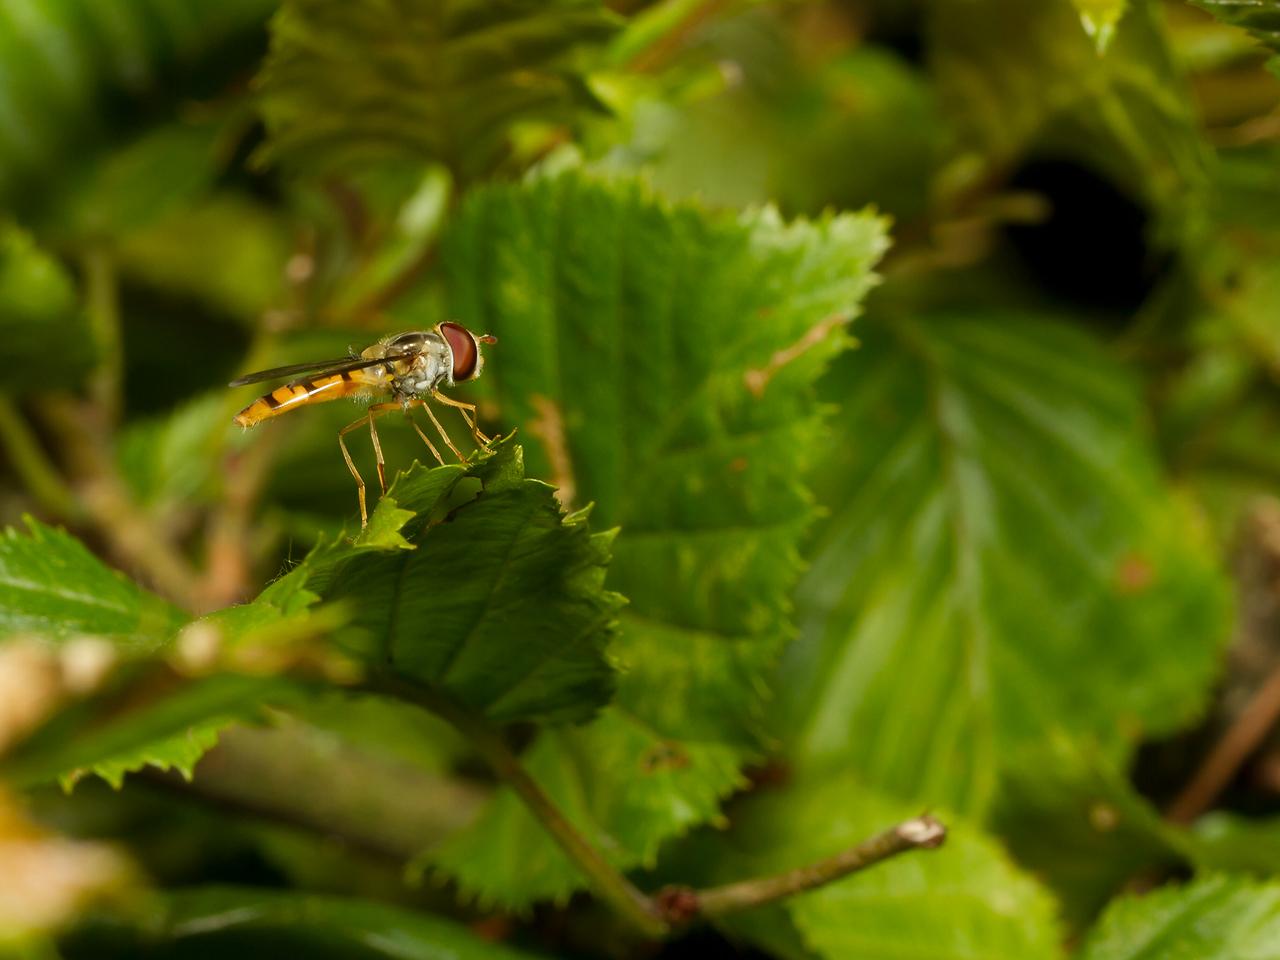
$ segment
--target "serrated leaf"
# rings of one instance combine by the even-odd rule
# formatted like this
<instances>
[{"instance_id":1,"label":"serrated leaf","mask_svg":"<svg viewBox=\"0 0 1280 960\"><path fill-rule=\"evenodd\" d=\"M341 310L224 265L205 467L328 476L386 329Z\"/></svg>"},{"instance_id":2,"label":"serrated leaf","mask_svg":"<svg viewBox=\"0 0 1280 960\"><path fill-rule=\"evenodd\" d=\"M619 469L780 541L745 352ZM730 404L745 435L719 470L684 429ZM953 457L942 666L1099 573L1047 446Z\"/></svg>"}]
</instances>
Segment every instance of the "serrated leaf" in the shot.
<instances>
[{"instance_id":1,"label":"serrated leaf","mask_svg":"<svg viewBox=\"0 0 1280 960\"><path fill-rule=\"evenodd\" d=\"M1269 48L1273 53L1280 52L1280 0L1249 0L1245 2L1238 0L1189 0L1195 5L1209 12L1219 20L1246 30L1257 40ZM1273 72L1280 71L1280 62L1274 55L1268 65Z\"/></svg>"},{"instance_id":2,"label":"serrated leaf","mask_svg":"<svg viewBox=\"0 0 1280 960\"><path fill-rule=\"evenodd\" d=\"M302 589L349 610L352 633L343 649L372 669L420 684L498 723L532 719L566 723L591 717L613 694L613 669L603 656L622 597L602 588L613 535L589 532L585 514L564 515L546 483L524 479L520 448L507 439L468 466L416 467L399 477L379 505L365 531L353 541L319 545L298 569L267 589L257 603L286 604Z\"/></svg>"},{"instance_id":3,"label":"serrated leaf","mask_svg":"<svg viewBox=\"0 0 1280 960\"><path fill-rule=\"evenodd\" d=\"M88 325L80 309L78 295L71 277L55 259L36 245L29 235L12 225L0 223L0 362L6 370L3 391L8 392L74 386L85 376L92 364L95 352Z\"/></svg>"},{"instance_id":4,"label":"serrated leaf","mask_svg":"<svg viewBox=\"0 0 1280 960\"><path fill-rule=\"evenodd\" d=\"M1179 960L1193 957L1197 960L1277 960L1280 956L1280 884L1262 884L1223 875L1200 879L1181 887L1166 887L1143 896L1120 898L1111 906L1078 955L1081 960Z\"/></svg>"},{"instance_id":5,"label":"serrated leaf","mask_svg":"<svg viewBox=\"0 0 1280 960\"><path fill-rule=\"evenodd\" d=\"M566 119L589 98L572 62L577 50L602 43L616 30L616 21L597 0L512 0L496 5L481 1L412 0L398 4L369 0L335 4L320 0L287 0L273 22L271 52L259 77L262 110L270 135L265 156L317 170L358 169L380 160L408 157L444 163L456 176L466 180L490 168L506 148L511 125L529 119Z\"/></svg>"},{"instance_id":6,"label":"serrated leaf","mask_svg":"<svg viewBox=\"0 0 1280 960\"><path fill-rule=\"evenodd\" d=\"M908 853L807 893L783 901L773 917L727 916L722 922L732 932L768 943L791 939L784 922L789 921L807 949L819 957L894 960L905 956L937 958L1001 957L1035 960L1060 956L1053 900L1027 875L1015 869L997 843L972 824L950 814L937 813L949 830L941 848ZM845 774L825 778L801 779L778 789L765 789L735 805L728 834L702 836L684 858L711 865L710 883L733 882L801 867L833 855L920 813L919 808L888 800Z\"/></svg>"},{"instance_id":7,"label":"serrated leaf","mask_svg":"<svg viewBox=\"0 0 1280 960\"><path fill-rule=\"evenodd\" d=\"M68 734L55 728L38 736L5 761L0 768L9 782L25 787L56 781L68 790L86 775L98 775L118 789L127 775L147 767L176 771L189 780L200 757L215 745L222 730L237 722L260 722L267 703L281 703L298 694L298 688L286 680L228 675L211 677L179 687L149 703L136 704L123 713L112 709L113 701L104 701L95 712L103 714L80 722Z\"/></svg>"},{"instance_id":8,"label":"serrated leaf","mask_svg":"<svg viewBox=\"0 0 1280 960\"><path fill-rule=\"evenodd\" d=\"M596 503L596 519L621 527L609 581L630 598L616 654L622 663L617 709L590 726L557 734L557 746L534 751L532 762L555 795L572 805L621 868L650 863L660 841L712 816L719 800L742 783L736 767L754 752L763 677L789 633L788 591L800 568L796 544L813 511L798 473L821 438L820 415L810 385L829 358L844 345L843 326L874 279L871 269L886 245L883 222L866 214L785 223L771 210L717 218L692 205L668 206L631 181L601 182L572 175L474 193L443 247L452 314L500 337L486 371L505 425L518 424L542 442L528 451L536 473L555 479L565 500ZM504 811L442 855L475 893L515 906L580 887L583 879L543 832L509 802ZM554 753L615 757L609 766L577 766ZM535 875L522 867L528 856L547 866Z\"/></svg>"},{"instance_id":9,"label":"serrated leaf","mask_svg":"<svg viewBox=\"0 0 1280 960\"><path fill-rule=\"evenodd\" d=\"M1137 737L1171 731L1195 715L1205 701L1228 630L1225 584L1203 539L1162 484L1129 376L1085 335L1062 324L1019 314L942 313L878 318L863 325L864 343L831 377L832 392L845 400L821 486L831 511L797 598L803 637L788 653L780 685L779 725L794 743L793 759L802 765L858 770L868 782L905 797L982 812L1013 753L1042 747L1055 728L1098 739L1106 756L1123 757Z\"/></svg>"},{"instance_id":10,"label":"serrated leaf","mask_svg":"<svg viewBox=\"0 0 1280 960\"><path fill-rule=\"evenodd\" d=\"M107 567L71 535L29 518L27 536L10 527L0 534L0 639L27 634L58 642L86 636L107 638L126 654L148 654L167 642L188 618L178 608L138 587L122 574Z\"/></svg>"},{"instance_id":11,"label":"serrated leaf","mask_svg":"<svg viewBox=\"0 0 1280 960\"><path fill-rule=\"evenodd\" d=\"M222 950L257 955L259 950L287 956L323 956L329 958L387 958L395 960L516 960L532 956L476 936L461 925L441 917L368 900L245 887L199 887L157 896L149 916L141 918L129 956L166 947L184 956Z\"/></svg>"},{"instance_id":12,"label":"serrated leaf","mask_svg":"<svg viewBox=\"0 0 1280 960\"><path fill-rule=\"evenodd\" d=\"M1070 0L941 0L930 7L931 56L943 105L952 119L962 145L999 170L1009 168L1031 152L1082 161L1130 188L1133 194L1174 209L1185 201L1189 189L1203 186L1205 158L1185 86L1161 27L1159 5L1148 0L1130 3L1103 56L1098 55L1096 40L1080 29L1080 8Z\"/></svg>"}]
</instances>

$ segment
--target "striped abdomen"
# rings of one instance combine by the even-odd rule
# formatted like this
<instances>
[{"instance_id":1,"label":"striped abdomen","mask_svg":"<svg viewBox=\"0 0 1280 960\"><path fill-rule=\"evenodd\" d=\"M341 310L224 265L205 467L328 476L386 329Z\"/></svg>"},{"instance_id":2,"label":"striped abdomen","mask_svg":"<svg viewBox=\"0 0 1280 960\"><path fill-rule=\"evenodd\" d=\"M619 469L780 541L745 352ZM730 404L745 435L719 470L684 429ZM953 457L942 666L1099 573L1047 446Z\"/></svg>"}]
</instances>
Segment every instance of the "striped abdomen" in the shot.
<instances>
[{"instance_id":1,"label":"striped abdomen","mask_svg":"<svg viewBox=\"0 0 1280 960\"><path fill-rule=\"evenodd\" d=\"M290 411L306 405L365 394L377 388L357 371L321 375L288 383L259 398L239 412L233 420L242 427L251 427L264 420Z\"/></svg>"}]
</instances>

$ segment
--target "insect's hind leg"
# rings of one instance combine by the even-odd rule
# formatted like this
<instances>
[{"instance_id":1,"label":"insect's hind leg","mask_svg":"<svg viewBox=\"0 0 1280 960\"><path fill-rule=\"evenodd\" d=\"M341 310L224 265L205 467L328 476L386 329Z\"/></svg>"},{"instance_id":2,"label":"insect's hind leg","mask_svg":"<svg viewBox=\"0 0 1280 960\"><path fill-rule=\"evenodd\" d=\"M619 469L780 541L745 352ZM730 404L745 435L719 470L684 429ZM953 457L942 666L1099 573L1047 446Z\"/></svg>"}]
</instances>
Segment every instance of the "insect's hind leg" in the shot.
<instances>
[{"instance_id":1,"label":"insect's hind leg","mask_svg":"<svg viewBox=\"0 0 1280 960\"><path fill-rule=\"evenodd\" d=\"M488 437L479 429L476 406L473 404L462 402L446 396L438 391L433 391L433 397L440 402L448 406L458 409L477 443L486 447L493 441Z\"/></svg>"}]
</instances>

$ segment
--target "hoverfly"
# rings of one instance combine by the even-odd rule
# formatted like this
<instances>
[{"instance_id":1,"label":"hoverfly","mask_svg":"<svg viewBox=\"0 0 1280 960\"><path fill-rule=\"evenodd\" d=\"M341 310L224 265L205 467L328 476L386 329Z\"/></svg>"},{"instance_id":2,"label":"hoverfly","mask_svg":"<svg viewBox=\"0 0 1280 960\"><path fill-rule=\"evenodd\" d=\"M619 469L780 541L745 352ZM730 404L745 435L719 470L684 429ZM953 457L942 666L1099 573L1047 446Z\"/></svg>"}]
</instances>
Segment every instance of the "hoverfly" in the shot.
<instances>
[{"instance_id":1,"label":"hoverfly","mask_svg":"<svg viewBox=\"0 0 1280 960\"><path fill-rule=\"evenodd\" d=\"M339 445L345 461L357 485L362 528L367 525L365 484L350 455L344 435L366 424L370 430L381 491L386 494L385 464L374 419L394 409L401 410L439 463L445 462L435 445L409 414L413 407L423 407L449 450L461 461L466 461L427 403L430 399L459 410L476 442L485 447L490 441L477 426L475 405L458 401L439 392L439 386L477 379L484 366L481 344L497 343L492 335L477 336L457 322L441 322L431 330L392 335L365 349L358 356L285 366L253 373L230 382L232 387L287 377L297 377L255 400L234 416L234 422L246 428L303 406L343 398L371 398L390 395L390 401L370 404L366 414L339 431Z\"/></svg>"}]
</instances>

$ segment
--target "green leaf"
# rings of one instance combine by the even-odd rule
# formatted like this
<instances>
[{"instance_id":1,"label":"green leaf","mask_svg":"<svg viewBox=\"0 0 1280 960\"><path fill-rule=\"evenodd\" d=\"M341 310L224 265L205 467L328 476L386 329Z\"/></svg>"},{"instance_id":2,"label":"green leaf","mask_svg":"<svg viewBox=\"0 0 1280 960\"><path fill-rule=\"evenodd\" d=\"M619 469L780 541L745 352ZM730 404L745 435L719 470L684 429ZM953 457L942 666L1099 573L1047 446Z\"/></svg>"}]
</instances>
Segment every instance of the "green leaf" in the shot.
<instances>
[{"instance_id":1,"label":"green leaf","mask_svg":"<svg viewBox=\"0 0 1280 960\"><path fill-rule=\"evenodd\" d=\"M79 147L102 139L112 100L148 98L153 106L157 97L190 92L194 65L217 56L216 71L226 74L240 68L255 33L277 3L272 0L102 0L88 6L62 2L31 3L26 0L2 0L0 8L0 134L0 199L28 201L19 189L34 180L43 180L80 161Z\"/></svg>"},{"instance_id":2,"label":"green leaf","mask_svg":"<svg viewBox=\"0 0 1280 960\"><path fill-rule=\"evenodd\" d=\"M0 364L5 368L4 391L15 392L77 385L91 367L96 352L72 279L57 261L38 247L26 233L11 225L0 224Z\"/></svg>"},{"instance_id":3,"label":"green leaf","mask_svg":"<svg viewBox=\"0 0 1280 960\"><path fill-rule=\"evenodd\" d=\"M97 705L95 716L79 721L68 734L56 727L34 738L0 766L7 780L19 786L28 787L57 780L68 790L86 775L98 775L118 789L127 775L147 767L176 771L190 780L197 761L217 743L221 731L235 722L260 722L266 703L281 703L298 694L297 688L284 680L226 675L212 677L181 686L155 700L122 711L112 699Z\"/></svg>"},{"instance_id":4,"label":"green leaf","mask_svg":"<svg viewBox=\"0 0 1280 960\"><path fill-rule=\"evenodd\" d=\"M1059 736L1050 737L1047 750L1038 747L1008 761L990 816L991 825L1020 865L1031 871L1057 895L1066 924L1075 932L1087 928L1112 896L1135 876L1180 867L1190 861L1195 843L1186 832L1164 821L1157 810L1098 752Z\"/></svg>"},{"instance_id":5,"label":"green leaf","mask_svg":"<svg viewBox=\"0 0 1280 960\"><path fill-rule=\"evenodd\" d=\"M1225 585L1203 538L1161 483L1130 377L1083 333L1061 324L1022 314L956 312L879 318L863 325L864 343L828 381L844 402L822 478L823 499L832 506L797 598L802 639L789 651L780 685L779 723L802 766L856 769L870 783L904 797L982 812L1011 756L1042 746L1059 727L1102 744L1104 757L1122 758L1138 736L1167 734L1202 709L1228 629Z\"/></svg>"},{"instance_id":6,"label":"green leaf","mask_svg":"<svg viewBox=\"0 0 1280 960\"><path fill-rule=\"evenodd\" d=\"M1080 951L1079 960L1180 960L1193 957L1197 960L1276 960L1280 957L1280 884L1261 884L1223 875L1200 879L1181 887L1166 887L1141 897L1126 897L1115 901Z\"/></svg>"},{"instance_id":7,"label":"green leaf","mask_svg":"<svg viewBox=\"0 0 1280 960\"><path fill-rule=\"evenodd\" d=\"M531 955L477 937L460 924L432 915L371 901L257 888L201 887L158 895L149 914L141 918L132 944L86 931L95 943L94 956L137 956L140 952L167 947L182 955L213 955L219 949L239 954L271 951L271 955L337 958L383 958L398 960L519 960ZM121 948L119 953L109 952L112 942Z\"/></svg>"},{"instance_id":8,"label":"green leaf","mask_svg":"<svg viewBox=\"0 0 1280 960\"><path fill-rule=\"evenodd\" d=\"M719 799L743 784L736 767L755 752L764 676L790 633L788 594L800 568L796 545L814 510L798 474L824 436L811 382L846 341L841 329L874 279L871 269L885 246L884 225L872 215L846 215L785 224L771 209L717 218L692 205L667 206L634 182L600 182L572 176L474 192L441 252L449 279L451 314L500 337L486 370L504 425L519 425L542 442L527 452L539 474L554 478L567 502L595 501L595 518L620 527L609 582L630 598L616 652L622 664L617 705L589 727L558 732L553 745L538 745L528 759L534 774L622 868L651 863L661 841L713 816ZM584 880L526 813L508 799L474 830L431 858L463 878L468 891L513 906L578 889ZM581 762L601 755L616 758L608 765ZM546 869L529 872L530 857Z\"/></svg>"},{"instance_id":9,"label":"green leaf","mask_svg":"<svg viewBox=\"0 0 1280 960\"><path fill-rule=\"evenodd\" d=\"M585 512L564 515L548 485L524 478L520 448L507 439L468 466L415 467L400 476L380 502L366 530L353 541L322 544L294 571L270 587L255 603L280 607L316 595L349 611L350 634L342 647L377 675L388 672L502 723L523 720L569 722L587 719L612 697L613 669L603 656L623 598L602 588L612 534L589 532Z\"/></svg>"},{"instance_id":10,"label":"green leaf","mask_svg":"<svg viewBox=\"0 0 1280 960\"><path fill-rule=\"evenodd\" d=\"M949 829L945 844L936 850L914 851L783 902L772 917L727 917L722 921L728 929L760 942L787 942L787 920L807 949L821 957L896 960L903 957L1005 957L1029 960L1060 957L1053 901L1030 877L1016 870L996 843L976 827L950 814L938 813ZM920 813L919 808L885 799L845 774L825 778L799 779L780 789L765 789L734 806L730 832L719 836L704 835L683 858L713 865L710 883L733 882L801 867L833 855Z\"/></svg>"},{"instance_id":11,"label":"green leaf","mask_svg":"<svg viewBox=\"0 0 1280 960\"><path fill-rule=\"evenodd\" d=\"M262 110L270 133L265 156L322 171L361 169L379 161L407 156L445 164L459 179L469 179L491 168L507 147L512 126L520 121L570 119L576 106L592 101L574 64L577 51L604 42L616 30L616 21L597 0L509 0L497 6L480 1L411 0L397 4L371 0L334 4L319 0L287 0L273 22L272 49L259 77Z\"/></svg>"},{"instance_id":12,"label":"green leaf","mask_svg":"<svg viewBox=\"0 0 1280 960\"><path fill-rule=\"evenodd\" d=\"M1184 84L1165 39L1159 5L1148 0L1131 3L1103 56L1080 26L1080 3L1069 0L941 0L931 6L931 55L939 92L963 147L975 152L989 168L1008 169L1031 152L1082 160L1129 188L1133 194L1174 209L1187 201L1189 188L1202 186L1206 159ZM1090 9L1114 7L1116 3L1091 0Z\"/></svg>"},{"instance_id":13,"label":"green leaf","mask_svg":"<svg viewBox=\"0 0 1280 960\"><path fill-rule=\"evenodd\" d=\"M152 653L168 642L188 618L171 604L141 589L122 574L107 567L71 535L28 518L28 536L10 528L0 533L0 639L28 634L54 641L64 641L85 636L106 638L128 655Z\"/></svg>"},{"instance_id":14,"label":"green leaf","mask_svg":"<svg viewBox=\"0 0 1280 960\"><path fill-rule=\"evenodd\" d=\"M1192 828L1192 842L1189 853L1190 858L1200 870L1247 873L1265 877L1280 874L1280 821L1276 818L1253 819L1222 811L1214 811L1197 820Z\"/></svg>"},{"instance_id":15,"label":"green leaf","mask_svg":"<svg viewBox=\"0 0 1280 960\"><path fill-rule=\"evenodd\" d=\"M1189 0L1195 5L1207 11L1228 24L1245 29L1256 39L1274 52L1280 52L1280 0L1251 0L1244 2L1237 0ZM1280 59L1273 57L1268 65L1273 72L1280 71Z\"/></svg>"}]
</instances>

